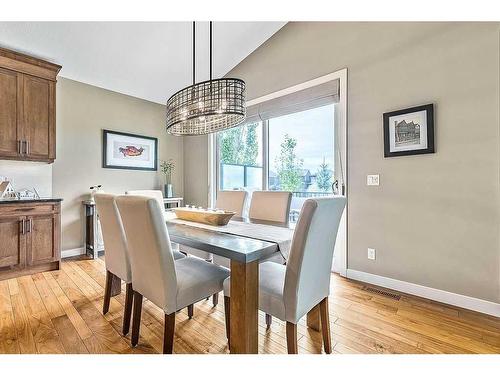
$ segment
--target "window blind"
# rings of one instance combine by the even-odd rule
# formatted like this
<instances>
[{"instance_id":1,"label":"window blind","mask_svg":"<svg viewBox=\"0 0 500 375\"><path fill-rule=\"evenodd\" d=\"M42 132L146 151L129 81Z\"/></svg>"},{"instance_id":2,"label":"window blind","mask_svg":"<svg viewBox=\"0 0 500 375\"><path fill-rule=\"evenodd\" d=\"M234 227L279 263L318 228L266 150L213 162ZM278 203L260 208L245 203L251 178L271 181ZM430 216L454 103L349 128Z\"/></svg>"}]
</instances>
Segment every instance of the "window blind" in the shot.
<instances>
[{"instance_id":1,"label":"window blind","mask_svg":"<svg viewBox=\"0 0 500 375\"><path fill-rule=\"evenodd\" d=\"M339 102L340 94L339 80L336 79L311 87L272 99L253 105L247 107L245 124L255 123L273 118L282 116L318 107L325 105Z\"/></svg>"}]
</instances>

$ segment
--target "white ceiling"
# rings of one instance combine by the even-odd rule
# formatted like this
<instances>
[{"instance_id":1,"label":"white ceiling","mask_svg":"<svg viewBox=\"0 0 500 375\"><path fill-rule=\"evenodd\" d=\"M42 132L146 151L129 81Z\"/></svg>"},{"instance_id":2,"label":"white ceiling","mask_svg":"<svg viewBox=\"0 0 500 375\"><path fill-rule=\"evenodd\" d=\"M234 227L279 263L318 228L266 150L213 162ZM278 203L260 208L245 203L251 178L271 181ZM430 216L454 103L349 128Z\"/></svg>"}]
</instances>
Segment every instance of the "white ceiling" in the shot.
<instances>
[{"instance_id":1,"label":"white ceiling","mask_svg":"<svg viewBox=\"0 0 500 375\"><path fill-rule=\"evenodd\" d=\"M0 22L0 46L45 59L63 66L60 76L136 97L163 104L175 92L192 83L192 23L188 22ZM286 22L215 22L213 26L213 77L222 77L283 26ZM199 22L197 26L197 75L197 82L209 78L208 22Z\"/></svg>"}]
</instances>

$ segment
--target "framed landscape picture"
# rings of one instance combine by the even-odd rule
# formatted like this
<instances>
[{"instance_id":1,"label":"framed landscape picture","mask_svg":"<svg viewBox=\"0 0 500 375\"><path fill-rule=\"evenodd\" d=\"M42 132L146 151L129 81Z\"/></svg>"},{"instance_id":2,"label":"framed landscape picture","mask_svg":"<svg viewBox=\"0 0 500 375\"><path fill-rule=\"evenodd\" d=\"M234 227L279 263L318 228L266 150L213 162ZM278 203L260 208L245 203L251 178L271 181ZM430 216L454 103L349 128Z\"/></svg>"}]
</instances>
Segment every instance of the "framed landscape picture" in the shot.
<instances>
[{"instance_id":1,"label":"framed landscape picture","mask_svg":"<svg viewBox=\"0 0 500 375\"><path fill-rule=\"evenodd\" d=\"M156 171L157 167L158 139L156 138L133 134L119 132L107 130L103 130L103 168L141 170Z\"/></svg>"},{"instance_id":2,"label":"framed landscape picture","mask_svg":"<svg viewBox=\"0 0 500 375\"><path fill-rule=\"evenodd\" d=\"M384 156L387 157L433 153L435 152L434 139L434 116L433 103L421 106L404 109L383 114L384 130Z\"/></svg>"}]
</instances>

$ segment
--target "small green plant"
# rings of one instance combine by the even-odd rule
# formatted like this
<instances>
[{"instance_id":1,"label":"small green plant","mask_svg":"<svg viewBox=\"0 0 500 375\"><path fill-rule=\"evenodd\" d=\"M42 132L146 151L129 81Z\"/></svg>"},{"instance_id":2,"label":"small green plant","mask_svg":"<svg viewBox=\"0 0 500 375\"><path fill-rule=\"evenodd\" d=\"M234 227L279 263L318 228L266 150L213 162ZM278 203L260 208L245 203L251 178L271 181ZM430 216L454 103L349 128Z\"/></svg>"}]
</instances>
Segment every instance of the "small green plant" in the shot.
<instances>
[{"instance_id":1,"label":"small green plant","mask_svg":"<svg viewBox=\"0 0 500 375\"><path fill-rule=\"evenodd\" d=\"M175 163L173 159L170 159L166 161L165 160L161 162L160 167L162 172L165 176L166 182L166 184L171 184L172 182L172 174L175 168Z\"/></svg>"}]
</instances>

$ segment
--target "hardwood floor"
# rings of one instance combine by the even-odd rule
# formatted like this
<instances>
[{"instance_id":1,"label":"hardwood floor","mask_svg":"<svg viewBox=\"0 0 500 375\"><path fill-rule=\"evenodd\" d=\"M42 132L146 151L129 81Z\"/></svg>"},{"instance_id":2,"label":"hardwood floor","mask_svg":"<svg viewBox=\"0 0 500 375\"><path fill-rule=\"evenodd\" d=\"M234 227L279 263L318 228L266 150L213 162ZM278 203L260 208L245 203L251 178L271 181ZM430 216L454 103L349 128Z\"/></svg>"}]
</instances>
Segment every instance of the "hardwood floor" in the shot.
<instances>
[{"instance_id":1,"label":"hardwood floor","mask_svg":"<svg viewBox=\"0 0 500 375\"><path fill-rule=\"evenodd\" d=\"M0 281L0 353L162 353L164 313L146 299L143 306L139 346L130 348L130 334L125 337L121 334L123 309L125 302L125 285L122 283L122 294L112 298L108 313L103 317L102 309L105 281L104 260L71 259L63 261L61 270ZM333 276L329 308L333 353L500 353L500 319L410 296L403 295L397 300L365 290L363 284ZM213 309L211 300L195 304L194 318L189 321L186 309L177 314L174 353L228 353L224 321L223 303ZM286 353L286 324L274 318L270 330L266 330L265 315L259 312L259 353ZM298 353L322 353L321 333L307 328L304 320L298 324Z\"/></svg>"}]
</instances>

